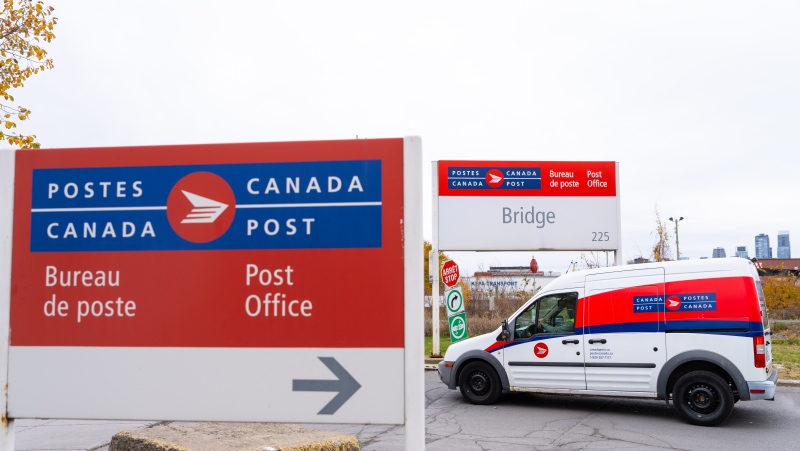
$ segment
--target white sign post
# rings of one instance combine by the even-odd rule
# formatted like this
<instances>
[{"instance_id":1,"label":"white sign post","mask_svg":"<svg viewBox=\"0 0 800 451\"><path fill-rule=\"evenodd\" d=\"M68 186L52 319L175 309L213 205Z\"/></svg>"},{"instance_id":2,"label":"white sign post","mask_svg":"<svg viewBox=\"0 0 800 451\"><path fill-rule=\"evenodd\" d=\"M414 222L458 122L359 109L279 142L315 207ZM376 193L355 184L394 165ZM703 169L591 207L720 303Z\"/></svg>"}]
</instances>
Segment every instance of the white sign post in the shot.
<instances>
[{"instance_id":1,"label":"white sign post","mask_svg":"<svg viewBox=\"0 0 800 451\"><path fill-rule=\"evenodd\" d=\"M13 195L14 173L15 152L10 150L0 150L0 319L0 361L0 387L7 387L8 375L9 325L8 319L10 314L11 271L11 244L13 219ZM14 451L14 420L7 416L7 409L8 401L7 390L3 390L0 394L0 444L0 451Z\"/></svg>"}]
</instances>

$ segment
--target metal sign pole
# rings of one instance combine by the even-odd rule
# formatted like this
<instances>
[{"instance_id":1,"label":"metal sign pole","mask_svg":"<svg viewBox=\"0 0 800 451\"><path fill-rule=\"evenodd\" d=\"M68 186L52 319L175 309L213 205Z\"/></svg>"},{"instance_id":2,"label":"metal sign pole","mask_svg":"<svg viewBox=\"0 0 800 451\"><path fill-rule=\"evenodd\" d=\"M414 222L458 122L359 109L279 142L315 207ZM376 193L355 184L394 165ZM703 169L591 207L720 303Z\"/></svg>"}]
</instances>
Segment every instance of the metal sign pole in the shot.
<instances>
[{"instance_id":1,"label":"metal sign pole","mask_svg":"<svg viewBox=\"0 0 800 451\"><path fill-rule=\"evenodd\" d=\"M615 162L616 192L617 216L617 225L616 229L617 237L617 247L615 251L614 262L615 266L620 266L623 264L622 255L622 242L621 219L620 192L621 192L620 183L621 185L619 169L619 163Z\"/></svg>"},{"instance_id":2,"label":"metal sign pole","mask_svg":"<svg viewBox=\"0 0 800 451\"><path fill-rule=\"evenodd\" d=\"M15 150L0 150L0 201L0 318L4 318L0 322L0 387L4 388L0 394L0 451L14 451L14 421L8 417L7 408L8 361L10 320L11 266L11 257L13 214L13 204L15 165Z\"/></svg>"},{"instance_id":3,"label":"metal sign pole","mask_svg":"<svg viewBox=\"0 0 800 451\"><path fill-rule=\"evenodd\" d=\"M425 402L424 372L419 369L420 356L424 354L424 328L422 320L424 316L424 308L420 300L424 300L423 263L419 255L419 245L423 242L422 231L422 186L414 181L421 180L422 164L422 156L421 141L419 137L405 137L403 155L404 165L404 266L405 356L405 445L407 450L420 450L425 448Z\"/></svg>"},{"instance_id":4,"label":"metal sign pole","mask_svg":"<svg viewBox=\"0 0 800 451\"><path fill-rule=\"evenodd\" d=\"M440 346L439 313L439 235L438 206L438 165L436 161L431 162L432 180L432 248L429 257L429 275L432 281L431 305L432 307L432 348L431 357L441 357Z\"/></svg>"}]
</instances>

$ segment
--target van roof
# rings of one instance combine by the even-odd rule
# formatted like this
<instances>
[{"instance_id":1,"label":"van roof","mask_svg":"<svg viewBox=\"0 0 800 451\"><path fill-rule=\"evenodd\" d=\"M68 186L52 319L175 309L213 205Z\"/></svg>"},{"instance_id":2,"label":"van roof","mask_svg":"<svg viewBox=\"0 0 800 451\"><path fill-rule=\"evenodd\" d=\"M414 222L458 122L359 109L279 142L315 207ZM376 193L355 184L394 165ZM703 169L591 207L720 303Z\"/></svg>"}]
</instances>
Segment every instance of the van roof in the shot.
<instances>
[{"instance_id":1,"label":"van roof","mask_svg":"<svg viewBox=\"0 0 800 451\"><path fill-rule=\"evenodd\" d=\"M566 288L583 286L587 275L594 274L611 274L626 271L660 268L664 269L665 275L687 273L739 270L748 275L753 272L751 267L753 263L749 260L739 257L732 257L728 258L672 261L625 265L582 270L566 273L544 287L542 293Z\"/></svg>"}]
</instances>

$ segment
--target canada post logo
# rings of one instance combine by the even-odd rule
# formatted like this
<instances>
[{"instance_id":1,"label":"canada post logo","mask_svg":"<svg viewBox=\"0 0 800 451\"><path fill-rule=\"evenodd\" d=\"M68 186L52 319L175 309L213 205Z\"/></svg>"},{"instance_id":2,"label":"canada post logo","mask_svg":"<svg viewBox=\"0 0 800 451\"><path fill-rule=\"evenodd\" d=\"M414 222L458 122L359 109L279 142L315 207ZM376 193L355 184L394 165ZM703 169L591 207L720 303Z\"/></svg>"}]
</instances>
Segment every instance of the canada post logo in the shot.
<instances>
[{"instance_id":1,"label":"canada post logo","mask_svg":"<svg viewBox=\"0 0 800 451\"><path fill-rule=\"evenodd\" d=\"M449 167L447 173L447 185L450 190L482 190L486 189L511 190L541 190L541 173L540 168L519 167L515 168L493 167Z\"/></svg>"},{"instance_id":2,"label":"canada post logo","mask_svg":"<svg viewBox=\"0 0 800 451\"><path fill-rule=\"evenodd\" d=\"M693 293L689 294L675 294L644 296L633 296L633 305L634 313L639 313L662 312L666 311L675 312L698 311L712 311L717 309L716 293Z\"/></svg>"},{"instance_id":3,"label":"canada post logo","mask_svg":"<svg viewBox=\"0 0 800 451\"><path fill-rule=\"evenodd\" d=\"M172 228L181 238L194 243L206 243L217 239L227 231L233 221L235 214L235 198L233 191L225 180L211 172L194 172L180 179L172 189L167 200L167 217Z\"/></svg>"},{"instance_id":4,"label":"canada post logo","mask_svg":"<svg viewBox=\"0 0 800 451\"><path fill-rule=\"evenodd\" d=\"M34 169L33 176L30 243L32 252L70 252L225 249L377 248L382 244L382 169L380 160L342 161L175 166L49 169Z\"/></svg>"}]
</instances>

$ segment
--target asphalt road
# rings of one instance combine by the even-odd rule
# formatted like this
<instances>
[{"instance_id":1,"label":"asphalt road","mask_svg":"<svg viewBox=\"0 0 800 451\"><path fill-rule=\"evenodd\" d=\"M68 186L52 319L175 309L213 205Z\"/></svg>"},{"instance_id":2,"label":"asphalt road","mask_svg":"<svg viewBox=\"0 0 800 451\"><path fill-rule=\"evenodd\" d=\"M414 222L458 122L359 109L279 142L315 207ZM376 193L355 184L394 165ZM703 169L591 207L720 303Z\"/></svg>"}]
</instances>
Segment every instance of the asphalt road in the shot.
<instances>
[{"instance_id":1,"label":"asphalt road","mask_svg":"<svg viewBox=\"0 0 800 451\"><path fill-rule=\"evenodd\" d=\"M778 387L775 401L738 402L727 422L712 428L693 426L684 422L673 408L662 401L628 400L616 398L591 398L528 394L513 394L505 396L493 406L474 406L464 401L459 392L448 390L439 380L436 372L430 371L426 373L426 450L472 450L489 451L602 449L657 450L798 450L800 442L800 388ZM357 436L364 450L384 451L403 450L403 427L335 425L315 426L346 432Z\"/></svg>"},{"instance_id":2,"label":"asphalt road","mask_svg":"<svg viewBox=\"0 0 800 451\"><path fill-rule=\"evenodd\" d=\"M520 394L506 395L494 406L474 406L465 402L458 391L448 390L439 380L435 371L427 371L426 376L426 450L475 450L488 451L602 449L655 450L796 450L800 447L800 388L778 386L775 401L739 402L729 419L720 426L709 428L688 425L664 401L648 401L602 398L586 398L549 395ZM19 451L80 450L104 451L113 434L119 430L146 427L155 423L52 420L17 420L15 449ZM380 451L404 450L404 428L394 426L304 425L309 427L347 432L358 437L363 450Z\"/></svg>"}]
</instances>

